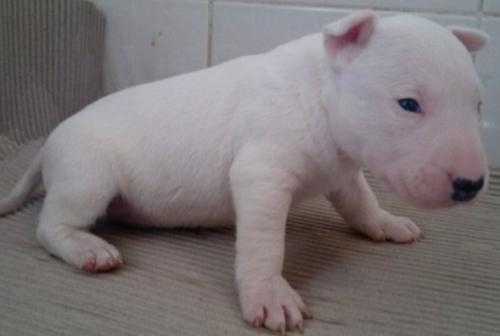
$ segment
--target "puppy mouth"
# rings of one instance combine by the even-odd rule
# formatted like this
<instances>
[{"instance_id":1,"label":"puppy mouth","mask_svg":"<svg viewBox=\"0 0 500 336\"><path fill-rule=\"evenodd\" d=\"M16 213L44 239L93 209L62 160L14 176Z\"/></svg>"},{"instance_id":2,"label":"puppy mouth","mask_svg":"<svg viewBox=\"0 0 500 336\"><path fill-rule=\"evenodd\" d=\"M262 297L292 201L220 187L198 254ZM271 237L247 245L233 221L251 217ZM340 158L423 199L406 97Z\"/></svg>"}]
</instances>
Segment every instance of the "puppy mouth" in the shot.
<instances>
[{"instance_id":1,"label":"puppy mouth","mask_svg":"<svg viewBox=\"0 0 500 336\"><path fill-rule=\"evenodd\" d=\"M420 208L426 208L428 209L449 207L455 205L450 196L451 194L449 190L445 187L445 183L428 184L430 188L417 187L422 185L415 177L395 174L382 174L375 177L386 187L386 188L394 192L404 200L413 205ZM434 179L440 181L442 181L441 177Z\"/></svg>"}]
</instances>

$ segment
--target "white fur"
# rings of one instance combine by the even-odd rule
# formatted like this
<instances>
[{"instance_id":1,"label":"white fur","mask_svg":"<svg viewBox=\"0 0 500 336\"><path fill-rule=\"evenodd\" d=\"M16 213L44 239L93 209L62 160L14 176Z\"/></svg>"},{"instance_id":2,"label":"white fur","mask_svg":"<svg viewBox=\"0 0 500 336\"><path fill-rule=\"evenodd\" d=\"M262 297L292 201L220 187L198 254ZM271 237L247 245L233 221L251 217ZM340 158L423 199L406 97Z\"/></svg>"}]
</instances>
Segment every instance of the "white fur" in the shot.
<instances>
[{"instance_id":1,"label":"white fur","mask_svg":"<svg viewBox=\"0 0 500 336\"><path fill-rule=\"evenodd\" d=\"M0 213L15 210L27 196L41 168L47 194L38 225L38 239L51 253L86 271L101 271L114 268L122 262L119 252L112 246L87 231L97 218L106 214L145 225L172 226L186 225L207 226L237 221L236 275L244 319L252 324L274 330L301 329L307 312L302 300L281 275L284 253L284 238L286 218L290 205L309 197L325 194L339 212L353 227L375 239L411 243L421 232L411 220L391 215L380 208L360 170L364 165L405 198L423 206L451 206L451 182L454 177L474 179L486 174L486 159L479 139L477 107L482 89L467 49L476 51L487 39L478 31L453 28L454 33L425 19L407 16L379 19L371 12L360 12L325 27L324 34L311 35L284 45L266 54L240 58L209 69L124 90L97 101L61 124L48 138L37 161L13 194L0 203ZM424 110L423 115L402 111L396 100L406 97L418 98Z\"/></svg>"}]
</instances>

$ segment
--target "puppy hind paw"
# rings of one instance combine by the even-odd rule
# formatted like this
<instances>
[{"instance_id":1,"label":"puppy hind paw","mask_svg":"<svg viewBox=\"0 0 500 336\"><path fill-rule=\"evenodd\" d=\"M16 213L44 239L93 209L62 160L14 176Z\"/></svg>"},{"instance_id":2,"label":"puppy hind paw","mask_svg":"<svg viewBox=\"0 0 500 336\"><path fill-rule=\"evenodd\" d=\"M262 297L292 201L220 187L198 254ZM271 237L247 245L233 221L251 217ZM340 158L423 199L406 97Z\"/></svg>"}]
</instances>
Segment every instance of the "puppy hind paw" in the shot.
<instances>
[{"instance_id":1,"label":"puppy hind paw","mask_svg":"<svg viewBox=\"0 0 500 336\"><path fill-rule=\"evenodd\" d=\"M39 241L52 254L86 272L92 273L110 271L120 267L123 263L122 258L119 252L115 247L104 240L87 231L72 229L74 228L67 228L57 231L39 230L38 235Z\"/></svg>"},{"instance_id":2,"label":"puppy hind paw","mask_svg":"<svg viewBox=\"0 0 500 336\"><path fill-rule=\"evenodd\" d=\"M103 246L99 248L95 248L89 251L85 254L81 269L89 273L104 272L110 271L118 268L122 266L123 262L121 257L118 251L113 246L109 245L110 246Z\"/></svg>"}]
</instances>

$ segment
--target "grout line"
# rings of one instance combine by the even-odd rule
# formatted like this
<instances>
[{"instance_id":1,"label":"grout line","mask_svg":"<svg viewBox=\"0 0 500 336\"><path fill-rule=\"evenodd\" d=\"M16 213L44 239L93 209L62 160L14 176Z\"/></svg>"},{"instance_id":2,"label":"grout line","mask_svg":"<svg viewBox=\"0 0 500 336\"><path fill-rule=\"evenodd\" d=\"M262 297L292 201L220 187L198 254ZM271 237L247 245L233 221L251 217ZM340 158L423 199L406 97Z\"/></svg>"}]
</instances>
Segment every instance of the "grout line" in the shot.
<instances>
[{"instance_id":1,"label":"grout line","mask_svg":"<svg viewBox=\"0 0 500 336\"><path fill-rule=\"evenodd\" d=\"M432 9L410 8L370 5L371 6L341 4L314 2L307 2L307 0L299 0L291 2L288 0L210 0L222 4L268 5L271 6L302 7L316 8L333 9L356 10L357 9L371 9L379 11L384 11L428 14L449 15L472 16L477 16L477 11L452 11L444 9ZM498 17L500 14L492 13L487 13L482 12L483 16L487 16ZM480 0L480 5L484 4L484 0Z\"/></svg>"},{"instance_id":2,"label":"grout line","mask_svg":"<svg viewBox=\"0 0 500 336\"><path fill-rule=\"evenodd\" d=\"M479 0L478 3L477 13L476 18L476 26L479 30L481 28L482 16L483 18L484 12L483 10L484 6L484 0ZM474 53L472 55L475 65L477 66L477 55L478 54Z\"/></svg>"},{"instance_id":3,"label":"grout line","mask_svg":"<svg viewBox=\"0 0 500 336\"><path fill-rule=\"evenodd\" d=\"M482 23L482 19L484 15L484 0L479 0L478 5L477 16L476 23L476 27L479 29L481 29ZM477 66L477 55L475 52L473 55L473 59L476 66Z\"/></svg>"},{"instance_id":4,"label":"grout line","mask_svg":"<svg viewBox=\"0 0 500 336\"><path fill-rule=\"evenodd\" d=\"M208 3L208 19L207 40L207 52L206 67L210 67L212 64L212 51L213 29L213 18L214 0L209 0Z\"/></svg>"},{"instance_id":5,"label":"grout line","mask_svg":"<svg viewBox=\"0 0 500 336\"><path fill-rule=\"evenodd\" d=\"M482 24L482 19L485 13L484 12L484 0L479 0L478 10L478 14L477 27L480 28L481 28Z\"/></svg>"}]
</instances>

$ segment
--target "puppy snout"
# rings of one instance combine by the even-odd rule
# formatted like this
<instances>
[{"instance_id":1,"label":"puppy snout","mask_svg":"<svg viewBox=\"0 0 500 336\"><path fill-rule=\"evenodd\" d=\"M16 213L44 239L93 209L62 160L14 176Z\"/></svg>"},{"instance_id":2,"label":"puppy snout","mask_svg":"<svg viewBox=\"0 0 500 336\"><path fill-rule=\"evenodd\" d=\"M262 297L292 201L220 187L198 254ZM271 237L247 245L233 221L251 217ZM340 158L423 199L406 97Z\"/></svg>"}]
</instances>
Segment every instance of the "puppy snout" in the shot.
<instances>
[{"instance_id":1,"label":"puppy snout","mask_svg":"<svg viewBox=\"0 0 500 336\"><path fill-rule=\"evenodd\" d=\"M455 178L452 183L453 187L452 200L458 202L463 202L471 200L477 195L484 185L484 178L483 176L475 181L463 178Z\"/></svg>"}]
</instances>

